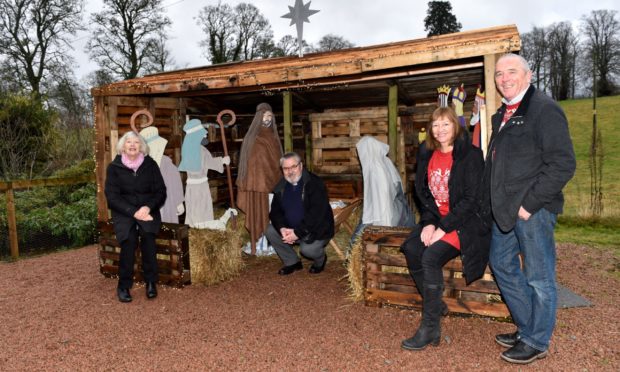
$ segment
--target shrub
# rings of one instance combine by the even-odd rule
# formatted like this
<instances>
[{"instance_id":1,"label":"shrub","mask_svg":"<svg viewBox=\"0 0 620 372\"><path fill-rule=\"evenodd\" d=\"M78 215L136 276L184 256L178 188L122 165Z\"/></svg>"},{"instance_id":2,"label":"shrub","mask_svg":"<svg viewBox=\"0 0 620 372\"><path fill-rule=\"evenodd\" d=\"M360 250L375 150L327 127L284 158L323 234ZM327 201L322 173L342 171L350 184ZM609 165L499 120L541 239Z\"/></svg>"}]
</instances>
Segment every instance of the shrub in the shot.
<instances>
[{"instance_id":1,"label":"shrub","mask_svg":"<svg viewBox=\"0 0 620 372\"><path fill-rule=\"evenodd\" d=\"M67 237L71 246L82 246L93 242L96 232L97 207L96 202L96 183L53 187L41 187L15 192L16 218L18 234L20 238L20 245L27 245L19 250L26 251L28 245L33 243L23 240L23 236L35 236L39 233L48 234L60 238ZM91 159L87 159L70 168L55 173L55 177L70 177L93 173L95 162ZM0 195L0 232L7 231L6 206L4 195Z\"/></svg>"}]
</instances>

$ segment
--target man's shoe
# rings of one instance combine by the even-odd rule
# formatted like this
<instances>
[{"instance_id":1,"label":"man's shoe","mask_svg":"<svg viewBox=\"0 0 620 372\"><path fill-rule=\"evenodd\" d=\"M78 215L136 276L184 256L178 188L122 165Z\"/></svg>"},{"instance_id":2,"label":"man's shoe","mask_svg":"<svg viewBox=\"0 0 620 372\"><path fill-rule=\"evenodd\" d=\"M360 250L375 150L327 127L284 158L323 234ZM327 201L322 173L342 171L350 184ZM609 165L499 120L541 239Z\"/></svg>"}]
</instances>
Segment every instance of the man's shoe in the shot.
<instances>
[{"instance_id":1,"label":"man's shoe","mask_svg":"<svg viewBox=\"0 0 620 372\"><path fill-rule=\"evenodd\" d=\"M519 339L517 331L513 333L499 334L495 336L495 342L504 347L510 348L514 346L515 346Z\"/></svg>"},{"instance_id":2,"label":"man's shoe","mask_svg":"<svg viewBox=\"0 0 620 372\"><path fill-rule=\"evenodd\" d=\"M309 269L309 273L313 274L317 274L322 272L324 269L326 265L327 257L327 255L325 255L325 258L322 265L318 267L313 264Z\"/></svg>"},{"instance_id":3,"label":"man's shoe","mask_svg":"<svg viewBox=\"0 0 620 372\"><path fill-rule=\"evenodd\" d=\"M287 266L283 266L278 272L279 275L288 275L303 268L301 261L298 261L298 262L292 265Z\"/></svg>"},{"instance_id":4,"label":"man's shoe","mask_svg":"<svg viewBox=\"0 0 620 372\"><path fill-rule=\"evenodd\" d=\"M520 364L527 364L532 362L537 359L541 359L547 356L548 352L539 350L532 347L519 340L514 346L507 350L501 353L501 358L511 363Z\"/></svg>"},{"instance_id":5,"label":"man's shoe","mask_svg":"<svg viewBox=\"0 0 620 372\"><path fill-rule=\"evenodd\" d=\"M125 288L117 288L117 295L120 302L131 302L132 300L132 298L129 289Z\"/></svg>"},{"instance_id":6,"label":"man's shoe","mask_svg":"<svg viewBox=\"0 0 620 372\"><path fill-rule=\"evenodd\" d=\"M146 285L146 295L148 299L152 299L156 297L157 297L157 292L156 283L154 282L147 282Z\"/></svg>"}]
</instances>

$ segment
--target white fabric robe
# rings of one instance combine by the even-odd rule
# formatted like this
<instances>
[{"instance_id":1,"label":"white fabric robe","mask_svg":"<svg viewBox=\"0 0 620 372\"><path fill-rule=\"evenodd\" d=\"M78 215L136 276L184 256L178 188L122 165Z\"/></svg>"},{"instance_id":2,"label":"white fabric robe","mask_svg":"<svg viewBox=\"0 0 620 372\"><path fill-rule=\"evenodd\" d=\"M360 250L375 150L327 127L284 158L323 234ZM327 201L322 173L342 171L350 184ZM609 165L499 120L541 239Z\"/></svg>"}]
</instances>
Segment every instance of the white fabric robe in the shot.
<instances>
[{"instance_id":1,"label":"white fabric robe","mask_svg":"<svg viewBox=\"0 0 620 372\"><path fill-rule=\"evenodd\" d=\"M220 173L224 172L224 166L221 157L212 157L211 153L201 145L201 168L198 172L189 171L186 183L186 191L185 195L186 213L185 223L194 228L204 228L208 227L207 221L214 220L212 197L208 182L207 173L210 168Z\"/></svg>"},{"instance_id":2,"label":"white fabric robe","mask_svg":"<svg viewBox=\"0 0 620 372\"><path fill-rule=\"evenodd\" d=\"M389 149L388 145L371 136L364 136L356 146L362 169L364 186L364 197L362 223L383 226L411 226L413 222L412 214L404 198L400 175L392 162L387 156Z\"/></svg>"},{"instance_id":3,"label":"white fabric robe","mask_svg":"<svg viewBox=\"0 0 620 372\"><path fill-rule=\"evenodd\" d=\"M165 203L160 210L162 222L174 223L178 223L177 207L184 201L183 188L181 176L179 170L168 156L162 155L160 162L160 170L166 186L167 196Z\"/></svg>"}]
</instances>

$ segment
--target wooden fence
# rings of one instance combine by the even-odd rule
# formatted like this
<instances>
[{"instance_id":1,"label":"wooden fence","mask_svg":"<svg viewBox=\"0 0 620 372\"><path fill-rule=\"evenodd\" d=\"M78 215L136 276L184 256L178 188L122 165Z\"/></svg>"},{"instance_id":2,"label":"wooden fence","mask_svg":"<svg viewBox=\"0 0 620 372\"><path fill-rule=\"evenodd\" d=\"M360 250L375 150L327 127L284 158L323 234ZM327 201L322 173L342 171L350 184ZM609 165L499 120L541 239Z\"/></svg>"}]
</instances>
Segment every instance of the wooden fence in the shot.
<instances>
[{"instance_id":1,"label":"wooden fence","mask_svg":"<svg viewBox=\"0 0 620 372\"><path fill-rule=\"evenodd\" d=\"M19 257L18 237L17 228L15 203L14 190L20 190L29 189L35 187L41 187L62 186L79 184L95 182L96 179L94 174L88 175L65 178L55 178L24 180L17 180L6 182L0 182L0 192L4 192L7 206L7 215L9 242L11 257L15 259Z\"/></svg>"}]
</instances>

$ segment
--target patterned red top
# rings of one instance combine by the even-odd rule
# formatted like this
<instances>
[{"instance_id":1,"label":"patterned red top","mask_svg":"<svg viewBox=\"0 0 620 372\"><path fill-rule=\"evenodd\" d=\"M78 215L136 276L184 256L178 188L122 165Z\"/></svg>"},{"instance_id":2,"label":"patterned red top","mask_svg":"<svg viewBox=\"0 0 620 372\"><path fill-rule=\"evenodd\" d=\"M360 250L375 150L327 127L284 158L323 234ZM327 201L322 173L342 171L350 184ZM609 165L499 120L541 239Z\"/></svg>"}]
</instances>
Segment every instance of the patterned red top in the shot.
<instances>
[{"instance_id":1,"label":"patterned red top","mask_svg":"<svg viewBox=\"0 0 620 372\"><path fill-rule=\"evenodd\" d=\"M449 203L449 190L448 183L450 175L450 171L453 163L452 152L444 153L435 150L429 162L428 171L428 182L430 190L436 202L441 216L443 217L448 214L450 210ZM446 233L441 240L446 242L460 250L460 242L456 230L453 231L449 233Z\"/></svg>"}]
</instances>

